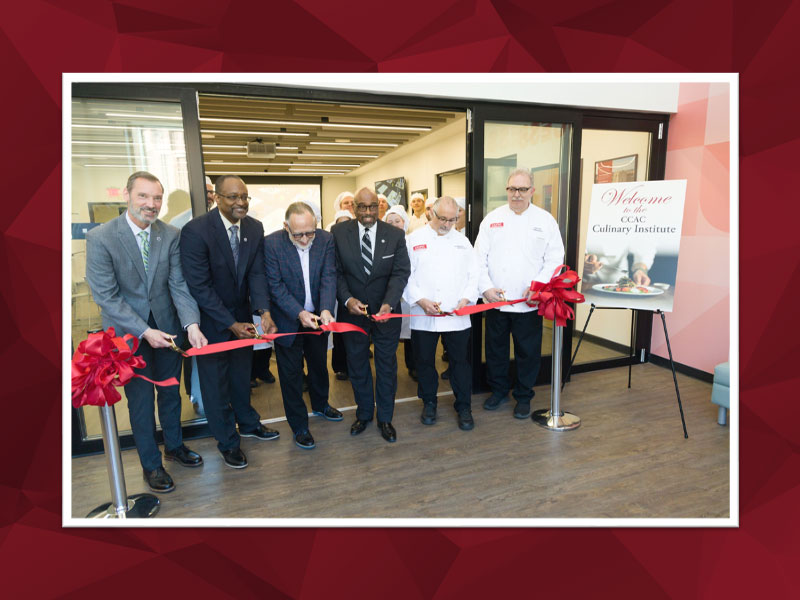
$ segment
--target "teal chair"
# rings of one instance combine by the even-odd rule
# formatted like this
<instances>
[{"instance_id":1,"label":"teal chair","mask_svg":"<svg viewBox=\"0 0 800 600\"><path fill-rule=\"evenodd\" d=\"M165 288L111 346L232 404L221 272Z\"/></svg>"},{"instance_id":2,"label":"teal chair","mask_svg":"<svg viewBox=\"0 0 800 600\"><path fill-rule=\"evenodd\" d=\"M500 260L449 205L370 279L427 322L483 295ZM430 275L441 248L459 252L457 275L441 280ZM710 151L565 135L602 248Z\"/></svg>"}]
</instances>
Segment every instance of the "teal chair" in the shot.
<instances>
[{"instance_id":1,"label":"teal chair","mask_svg":"<svg viewBox=\"0 0 800 600\"><path fill-rule=\"evenodd\" d=\"M718 413L718 424L723 425L727 425L727 415L730 405L730 364L726 362L716 366L714 372L714 377L712 391L711 402L719 406Z\"/></svg>"}]
</instances>

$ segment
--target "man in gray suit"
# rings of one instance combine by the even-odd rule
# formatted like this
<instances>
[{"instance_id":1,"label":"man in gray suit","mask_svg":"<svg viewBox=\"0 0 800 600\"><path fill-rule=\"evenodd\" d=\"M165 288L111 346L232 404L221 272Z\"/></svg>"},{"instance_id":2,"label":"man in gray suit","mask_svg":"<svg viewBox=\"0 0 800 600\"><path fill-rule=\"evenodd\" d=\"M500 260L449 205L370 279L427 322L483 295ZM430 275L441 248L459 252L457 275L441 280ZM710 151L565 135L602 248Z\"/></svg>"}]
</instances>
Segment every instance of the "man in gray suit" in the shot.
<instances>
[{"instance_id":1,"label":"man in gray suit","mask_svg":"<svg viewBox=\"0 0 800 600\"><path fill-rule=\"evenodd\" d=\"M123 194L128 208L124 214L87 233L87 278L95 301L101 309L103 329L114 327L117 335L132 334L141 340L137 351L147 365L136 372L156 381L180 376L181 356L170 349L172 339L180 346L186 336L193 347L204 347L208 342L198 327L200 316L197 304L190 294L182 273L179 251L179 230L158 220L163 198L163 187L158 179L148 172L140 171L130 176ZM154 385L134 377L125 387L132 430L147 484L155 492L169 492L175 488L173 480L164 469L155 437ZM202 458L183 444L181 426L181 403L178 386L158 387L158 409L165 445L164 458L184 466L195 467L202 465Z\"/></svg>"}]
</instances>

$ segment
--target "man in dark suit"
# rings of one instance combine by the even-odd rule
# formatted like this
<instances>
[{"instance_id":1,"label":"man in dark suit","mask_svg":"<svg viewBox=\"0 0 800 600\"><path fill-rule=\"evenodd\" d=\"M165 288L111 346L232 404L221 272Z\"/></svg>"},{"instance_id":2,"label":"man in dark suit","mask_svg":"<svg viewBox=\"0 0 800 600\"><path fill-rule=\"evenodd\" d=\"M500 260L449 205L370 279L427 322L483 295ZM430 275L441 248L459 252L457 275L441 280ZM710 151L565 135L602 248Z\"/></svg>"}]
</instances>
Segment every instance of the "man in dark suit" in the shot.
<instances>
[{"instance_id":1,"label":"man in dark suit","mask_svg":"<svg viewBox=\"0 0 800 600\"><path fill-rule=\"evenodd\" d=\"M252 317L251 303L261 317L265 332L274 332L276 328L270 316L267 286L263 265L263 226L259 221L247 215L250 200L245 183L235 175L222 175L215 182L216 209L194 219L182 228L180 242L181 259L187 284L200 309L202 327L211 343L252 338L255 334ZM247 467L247 458L240 448L240 436L268 440L277 439L280 433L261 425L259 413L250 405L250 377L253 349L246 347L235 350L197 357L200 385L208 424L226 464L234 469ZM239 424L238 435L234 422Z\"/></svg>"},{"instance_id":2,"label":"man in dark suit","mask_svg":"<svg viewBox=\"0 0 800 600\"><path fill-rule=\"evenodd\" d=\"M151 379L160 380L180 376L180 355L170 349L172 338L180 345L187 335L193 347L203 347L207 342L199 328L200 315L182 275L178 246L179 230L158 220L163 198L163 188L159 180L149 172L139 171L130 176L123 194L128 207L124 214L87 233L87 258L86 275L96 303L100 306L103 329L114 327L117 335L131 334L141 339L136 353L145 360L146 366L136 372ZM154 384L134 377L125 387L132 431L146 482L154 492L169 492L176 486L163 467L160 453L155 439ZM165 444L164 458L192 468L203 464L202 458L183 444L181 426L181 403L178 386L159 386L157 397L159 417Z\"/></svg>"},{"instance_id":3,"label":"man in dark suit","mask_svg":"<svg viewBox=\"0 0 800 600\"><path fill-rule=\"evenodd\" d=\"M272 315L280 332L311 331L319 328L318 322L325 324L332 322L336 295L336 275L335 256L332 234L317 228L313 209L303 202L295 202L288 207L285 214L284 228L267 236L264 241L264 252ZM294 434L295 442L300 448L309 449L316 447L309 429L307 409L302 397L303 385L303 357L308 365L309 393L313 412L329 420L338 421L343 419L342 414L328 404L329 384L327 365L327 334L289 336L276 339L275 346L280 384L287 420Z\"/></svg>"},{"instance_id":4,"label":"man in dark suit","mask_svg":"<svg viewBox=\"0 0 800 600\"><path fill-rule=\"evenodd\" d=\"M396 432L391 423L397 386L397 365L396 354L401 326L400 318L376 323L365 314L382 315L399 309L401 296L410 274L410 265L403 231L378 220L378 197L370 190L364 187L355 196L356 220L346 221L332 228L336 252L337 274L337 294L340 305L339 320L356 324L368 332L368 336L355 333L344 334L347 357L348 370L357 404L356 420L351 428L351 435L361 434L372 419L376 405L378 425L382 436L389 442L396 442ZM370 338L374 346L374 359L377 379L374 392L369 357Z\"/></svg>"}]
</instances>

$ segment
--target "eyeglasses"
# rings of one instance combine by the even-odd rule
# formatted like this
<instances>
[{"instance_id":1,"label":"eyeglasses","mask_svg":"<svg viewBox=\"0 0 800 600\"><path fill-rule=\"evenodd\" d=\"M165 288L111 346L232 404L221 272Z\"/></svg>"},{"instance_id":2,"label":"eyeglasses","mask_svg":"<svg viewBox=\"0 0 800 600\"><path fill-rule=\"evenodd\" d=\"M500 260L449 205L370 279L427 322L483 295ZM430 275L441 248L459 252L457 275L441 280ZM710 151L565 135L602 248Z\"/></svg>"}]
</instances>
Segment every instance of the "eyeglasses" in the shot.
<instances>
[{"instance_id":1,"label":"eyeglasses","mask_svg":"<svg viewBox=\"0 0 800 600\"><path fill-rule=\"evenodd\" d=\"M310 240L314 238L316 233L315 231L295 233L291 232L287 224L287 232L294 240L299 241L305 237Z\"/></svg>"},{"instance_id":2,"label":"eyeglasses","mask_svg":"<svg viewBox=\"0 0 800 600\"><path fill-rule=\"evenodd\" d=\"M506 189L509 194L513 195L517 193L523 194L528 192L529 190L533 189L531 185L526 187L507 187Z\"/></svg>"},{"instance_id":3,"label":"eyeglasses","mask_svg":"<svg viewBox=\"0 0 800 600\"><path fill-rule=\"evenodd\" d=\"M377 211L379 207L378 204L356 204L356 210L363 211L363 212L370 211Z\"/></svg>"},{"instance_id":4,"label":"eyeglasses","mask_svg":"<svg viewBox=\"0 0 800 600\"><path fill-rule=\"evenodd\" d=\"M448 224L454 224L458 221L458 217L457 217L451 219L447 219L442 217L435 211L433 211L433 213L438 220L443 223Z\"/></svg>"},{"instance_id":5,"label":"eyeglasses","mask_svg":"<svg viewBox=\"0 0 800 600\"><path fill-rule=\"evenodd\" d=\"M231 201L235 201L239 200L244 201L249 201L253 198L246 194L236 195L238 194L229 194L231 195L226 194L216 193L216 195Z\"/></svg>"}]
</instances>

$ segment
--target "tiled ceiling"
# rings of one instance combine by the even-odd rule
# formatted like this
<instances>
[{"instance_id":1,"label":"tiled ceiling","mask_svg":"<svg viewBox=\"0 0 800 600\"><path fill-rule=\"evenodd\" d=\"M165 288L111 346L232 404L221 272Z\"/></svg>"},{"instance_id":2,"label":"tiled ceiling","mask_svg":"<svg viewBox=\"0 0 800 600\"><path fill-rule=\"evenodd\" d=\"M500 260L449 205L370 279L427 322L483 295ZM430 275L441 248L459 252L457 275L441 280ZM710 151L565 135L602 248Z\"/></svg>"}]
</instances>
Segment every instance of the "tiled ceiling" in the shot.
<instances>
[{"instance_id":1,"label":"tiled ceiling","mask_svg":"<svg viewBox=\"0 0 800 600\"><path fill-rule=\"evenodd\" d=\"M393 151L407 143L421 138L464 116L460 112L357 105L308 102L291 102L239 96L200 95L199 107L205 168L207 174L235 173L245 175L345 175ZM275 158L248 158L246 143L254 141L275 145Z\"/></svg>"}]
</instances>

